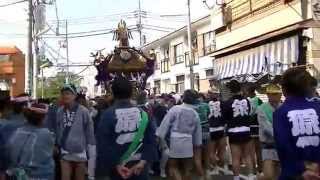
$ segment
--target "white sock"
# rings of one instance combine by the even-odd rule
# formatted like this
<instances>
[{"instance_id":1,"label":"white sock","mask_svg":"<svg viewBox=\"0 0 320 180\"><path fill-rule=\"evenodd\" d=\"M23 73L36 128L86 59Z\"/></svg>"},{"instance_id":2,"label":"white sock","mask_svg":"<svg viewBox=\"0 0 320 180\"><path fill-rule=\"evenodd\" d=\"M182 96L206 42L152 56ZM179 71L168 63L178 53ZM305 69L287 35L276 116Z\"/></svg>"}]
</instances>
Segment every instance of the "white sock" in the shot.
<instances>
[{"instance_id":1,"label":"white sock","mask_svg":"<svg viewBox=\"0 0 320 180\"><path fill-rule=\"evenodd\" d=\"M251 173L248 175L248 180L254 180L255 179L255 175Z\"/></svg>"},{"instance_id":2,"label":"white sock","mask_svg":"<svg viewBox=\"0 0 320 180\"><path fill-rule=\"evenodd\" d=\"M240 176L235 176L234 175L233 180L240 180Z\"/></svg>"}]
</instances>

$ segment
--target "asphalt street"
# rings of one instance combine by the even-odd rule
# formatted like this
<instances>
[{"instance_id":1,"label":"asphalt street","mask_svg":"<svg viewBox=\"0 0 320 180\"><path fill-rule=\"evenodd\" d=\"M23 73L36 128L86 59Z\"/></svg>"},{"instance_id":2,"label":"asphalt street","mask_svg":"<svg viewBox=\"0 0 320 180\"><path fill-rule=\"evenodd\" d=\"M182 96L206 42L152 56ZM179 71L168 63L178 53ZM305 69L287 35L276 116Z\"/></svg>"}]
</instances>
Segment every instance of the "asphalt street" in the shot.
<instances>
[{"instance_id":1,"label":"asphalt street","mask_svg":"<svg viewBox=\"0 0 320 180\"><path fill-rule=\"evenodd\" d=\"M233 180L232 176L228 175L221 175L217 176L212 176L212 180ZM155 180L169 180L169 178L162 178L158 177L154 177L150 179ZM198 180L199 179L195 177L194 180Z\"/></svg>"}]
</instances>

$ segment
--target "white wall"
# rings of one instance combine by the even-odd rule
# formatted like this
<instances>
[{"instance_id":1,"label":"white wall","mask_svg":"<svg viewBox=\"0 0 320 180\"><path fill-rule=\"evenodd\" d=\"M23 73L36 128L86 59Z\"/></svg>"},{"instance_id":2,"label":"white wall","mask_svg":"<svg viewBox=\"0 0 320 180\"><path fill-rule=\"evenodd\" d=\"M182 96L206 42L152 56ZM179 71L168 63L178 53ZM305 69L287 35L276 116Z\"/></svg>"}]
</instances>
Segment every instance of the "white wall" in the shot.
<instances>
[{"instance_id":1,"label":"white wall","mask_svg":"<svg viewBox=\"0 0 320 180\"><path fill-rule=\"evenodd\" d=\"M151 87L154 87L154 81L157 80L161 80L161 90L162 94L165 90L165 87L164 80L170 79L172 86L170 91L175 90L172 88L174 88L173 84L176 84L176 77L180 75L185 75L185 89L191 88L190 87L190 74L189 67L186 67L185 62L178 64L174 64L173 66L171 62L170 62L169 67L170 65L170 71L166 73L161 73L161 70L156 70L153 76L148 79L149 84L150 83ZM182 43L184 43L184 52L188 52L187 33L186 31L185 33L179 36L167 41L156 48L156 52L160 52L161 54L161 59L164 58L163 55L163 49L160 47L167 44L169 45L169 49L176 45ZM199 65L195 65L194 68L194 73L199 73L200 79L205 79L206 77L205 70L212 68L212 58L208 56L204 56L206 57L200 57L199 60ZM197 27L196 31L198 35L211 31L212 31L212 27L209 21L207 23L201 26ZM172 57L171 56L169 61L173 61ZM168 54L171 55L171 53Z\"/></svg>"}]
</instances>

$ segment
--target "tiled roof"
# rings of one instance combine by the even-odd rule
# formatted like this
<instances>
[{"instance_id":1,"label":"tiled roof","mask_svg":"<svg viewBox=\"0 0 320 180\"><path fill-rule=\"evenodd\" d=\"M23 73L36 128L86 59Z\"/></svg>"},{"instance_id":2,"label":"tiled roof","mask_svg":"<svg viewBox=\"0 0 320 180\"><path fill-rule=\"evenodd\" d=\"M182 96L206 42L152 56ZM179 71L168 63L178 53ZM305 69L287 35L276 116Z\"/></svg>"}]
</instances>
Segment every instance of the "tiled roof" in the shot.
<instances>
[{"instance_id":1,"label":"tiled roof","mask_svg":"<svg viewBox=\"0 0 320 180\"><path fill-rule=\"evenodd\" d=\"M0 46L0 55L4 55L11 54L21 53L21 50L14 46Z\"/></svg>"}]
</instances>

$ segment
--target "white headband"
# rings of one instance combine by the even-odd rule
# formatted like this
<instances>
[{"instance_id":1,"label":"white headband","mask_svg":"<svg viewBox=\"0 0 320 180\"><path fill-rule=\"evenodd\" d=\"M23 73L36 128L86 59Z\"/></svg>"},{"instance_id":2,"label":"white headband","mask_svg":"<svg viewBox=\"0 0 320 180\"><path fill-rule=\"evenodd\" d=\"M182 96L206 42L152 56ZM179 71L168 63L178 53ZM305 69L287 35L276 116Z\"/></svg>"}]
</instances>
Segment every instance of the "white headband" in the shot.
<instances>
[{"instance_id":1,"label":"white headband","mask_svg":"<svg viewBox=\"0 0 320 180\"><path fill-rule=\"evenodd\" d=\"M18 97L10 99L14 102L20 103L25 102L26 102L30 101L30 97L26 96L21 96L23 97Z\"/></svg>"},{"instance_id":2,"label":"white headband","mask_svg":"<svg viewBox=\"0 0 320 180\"><path fill-rule=\"evenodd\" d=\"M30 107L28 107L29 110L34 111L38 113L45 114L48 112L48 107L49 106L45 105L45 108Z\"/></svg>"}]
</instances>

